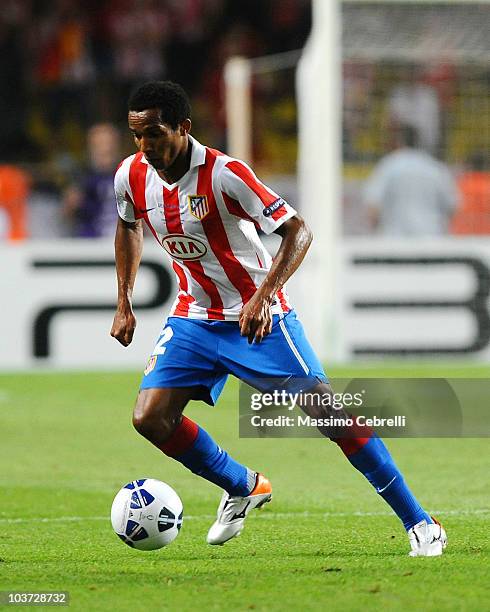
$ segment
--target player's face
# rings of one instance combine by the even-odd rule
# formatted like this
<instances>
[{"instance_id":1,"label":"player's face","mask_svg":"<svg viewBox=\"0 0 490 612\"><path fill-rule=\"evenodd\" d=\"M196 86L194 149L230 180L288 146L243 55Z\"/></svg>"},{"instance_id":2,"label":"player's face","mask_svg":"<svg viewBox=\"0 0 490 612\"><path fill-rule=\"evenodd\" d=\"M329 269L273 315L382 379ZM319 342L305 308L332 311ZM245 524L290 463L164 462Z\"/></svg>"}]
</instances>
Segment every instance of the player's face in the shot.
<instances>
[{"instance_id":1,"label":"player's face","mask_svg":"<svg viewBox=\"0 0 490 612\"><path fill-rule=\"evenodd\" d=\"M128 115L128 124L138 150L142 152L147 160L155 169L165 171L171 168L180 154L185 152L187 144L187 134L190 128L190 121L186 120L174 130L169 124L163 123L158 109L149 109L140 112L130 111Z\"/></svg>"}]
</instances>

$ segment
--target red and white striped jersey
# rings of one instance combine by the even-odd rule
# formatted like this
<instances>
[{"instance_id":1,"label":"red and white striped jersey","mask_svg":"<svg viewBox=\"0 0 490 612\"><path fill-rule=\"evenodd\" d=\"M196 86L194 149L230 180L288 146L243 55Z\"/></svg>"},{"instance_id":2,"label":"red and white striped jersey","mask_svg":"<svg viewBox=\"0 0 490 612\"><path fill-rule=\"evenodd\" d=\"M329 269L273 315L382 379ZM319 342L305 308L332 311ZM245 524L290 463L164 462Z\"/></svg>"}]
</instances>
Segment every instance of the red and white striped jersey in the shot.
<instances>
[{"instance_id":1,"label":"red and white striped jersey","mask_svg":"<svg viewBox=\"0 0 490 612\"><path fill-rule=\"evenodd\" d=\"M178 281L178 294L169 315L200 319L237 320L242 307L251 297L264 279L271 266L271 257L258 236L257 227L269 235L285 221L295 215L296 211L274 192L263 184L246 164L201 144L189 136L192 149L190 168L180 180L171 185L165 182L140 153L128 157L121 164L115 176L115 189L118 212L121 218L130 222L143 218L156 239L171 259ZM291 308L284 288L278 292L272 307L273 314L287 312Z\"/></svg>"}]
</instances>

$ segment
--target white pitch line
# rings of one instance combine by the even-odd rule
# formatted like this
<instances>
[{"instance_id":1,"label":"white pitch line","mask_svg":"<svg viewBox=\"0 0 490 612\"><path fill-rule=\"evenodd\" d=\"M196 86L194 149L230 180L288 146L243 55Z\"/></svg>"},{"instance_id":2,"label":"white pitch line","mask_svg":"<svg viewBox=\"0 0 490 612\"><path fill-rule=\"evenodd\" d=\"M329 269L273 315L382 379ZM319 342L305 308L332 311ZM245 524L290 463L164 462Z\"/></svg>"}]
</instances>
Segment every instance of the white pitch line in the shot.
<instances>
[{"instance_id":1,"label":"white pitch line","mask_svg":"<svg viewBox=\"0 0 490 612\"><path fill-rule=\"evenodd\" d=\"M360 511L354 512L327 512L323 513L301 512L279 513L265 511L250 515L254 519L273 519L310 518L325 519L339 517L359 517L382 516L393 516L393 512L364 512ZM38 517L24 518L0 518L0 524L68 522L101 521L110 521L110 516L65 516L63 517L48 517L42 518ZM449 516L465 516L486 515L490 514L490 508L484 508L481 509L439 510L429 510L430 514ZM184 520L210 520L215 518L215 514L209 515L184 515Z\"/></svg>"}]
</instances>

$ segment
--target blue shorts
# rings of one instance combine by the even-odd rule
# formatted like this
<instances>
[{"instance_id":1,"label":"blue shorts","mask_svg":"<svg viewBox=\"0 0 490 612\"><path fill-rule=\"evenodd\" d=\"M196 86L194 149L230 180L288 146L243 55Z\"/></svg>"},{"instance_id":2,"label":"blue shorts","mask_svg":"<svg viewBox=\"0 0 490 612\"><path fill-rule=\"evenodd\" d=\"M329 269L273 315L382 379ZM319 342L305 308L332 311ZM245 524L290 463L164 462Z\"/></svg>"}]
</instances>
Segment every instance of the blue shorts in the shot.
<instances>
[{"instance_id":1,"label":"blue shorts","mask_svg":"<svg viewBox=\"0 0 490 612\"><path fill-rule=\"evenodd\" d=\"M320 381L328 382L322 367L306 337L303 328L293 310L283 316L274 315L272 332L259 343L249 344L247 337L241 336L238 322L200 320L175 317L168 318L146 367L140 389L160 388L196 387L195 399L200 399L214 406L230 373L258 390L265 391L277 388L277 382L281 381L281 386L292 392L310 389Z\"/></svg>"}]
</instances>

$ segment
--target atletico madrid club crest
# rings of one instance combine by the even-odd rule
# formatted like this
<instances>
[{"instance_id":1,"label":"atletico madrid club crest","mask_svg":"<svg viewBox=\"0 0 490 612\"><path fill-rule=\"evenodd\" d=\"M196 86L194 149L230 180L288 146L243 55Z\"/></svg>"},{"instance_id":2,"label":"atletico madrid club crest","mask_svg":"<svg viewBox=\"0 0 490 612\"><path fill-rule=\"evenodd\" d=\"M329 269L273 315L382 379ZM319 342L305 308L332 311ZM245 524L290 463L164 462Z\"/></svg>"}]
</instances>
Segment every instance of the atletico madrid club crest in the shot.
<instances>
[{"instance_id":1,"label":"atletico madrid club crest","mask_svg":"<svg viewBox=\"0 0 490 612\"><path fill-rule=\"evenodd\" d=\"M154 355L149 358L148 362L144 371L145 376L149 374L154 368L156 364L157 360L157 357L158 356Z\"/></svg>"},{"instance_id":2,"label":"atletico madrid club crest","mask_svg":"<svg viewBox=\"0 0 490 612\"><path fill-rule=\"evenodd\" d=\"M201 221L209 212L209 208L208 199L206 195L189 195L188 198L189 205L189 209L192 215Z\"/></svg>"}]
</instances>

